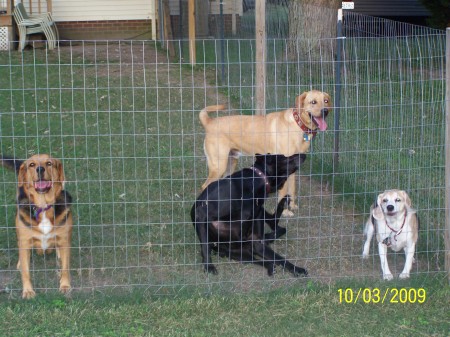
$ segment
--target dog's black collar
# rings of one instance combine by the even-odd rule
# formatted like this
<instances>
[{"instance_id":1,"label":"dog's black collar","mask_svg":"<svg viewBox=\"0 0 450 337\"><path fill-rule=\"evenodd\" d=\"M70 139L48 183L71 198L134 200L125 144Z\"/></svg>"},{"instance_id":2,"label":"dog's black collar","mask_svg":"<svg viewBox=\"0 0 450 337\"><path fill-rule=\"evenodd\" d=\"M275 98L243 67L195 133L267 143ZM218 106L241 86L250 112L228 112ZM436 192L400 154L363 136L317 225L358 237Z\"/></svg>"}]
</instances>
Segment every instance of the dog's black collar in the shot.
<instances>
[{"instance_id":1,"label":"dog's black collar","mask_svg":"<svg viewBox=\"0 0 450 337\"><path fill-rule=\"evenodd\" d=\"M270 193L271 187L270 189L270 184L268 179L264 172L257 168L253 166L251 166L250 169L251 169L259 176L264 179L264 181L266 188L266 193Z\"/></svg>"}]
</instances>

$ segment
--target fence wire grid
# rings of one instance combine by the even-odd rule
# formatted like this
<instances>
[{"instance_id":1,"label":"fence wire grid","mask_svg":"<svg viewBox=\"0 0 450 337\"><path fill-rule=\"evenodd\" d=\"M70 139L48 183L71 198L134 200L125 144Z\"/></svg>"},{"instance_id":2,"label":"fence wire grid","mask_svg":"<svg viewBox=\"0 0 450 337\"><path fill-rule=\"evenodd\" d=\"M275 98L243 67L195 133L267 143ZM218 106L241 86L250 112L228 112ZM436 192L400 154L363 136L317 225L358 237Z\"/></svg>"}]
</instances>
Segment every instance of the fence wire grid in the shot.
<instances>
[{"instance_id":1,"label":"fence wire grid","mask_svg":"<svg viewBox=\"0 0 450 337\"><path fill-rule=\"evenodd\" d=\"M62 41L59 48L51 51L39 47L20 53L13 51L0 52L0 152L21 160L38 153L49 153L63 162L66 178L66 189L72 194L74 219L71 265L72 285L76 291L142 287L158 294L173 293L185 288L244 292L312 281L327 282L345 278L382 278L376 245L372 244L370 260L362 260L363 228L371 204L384 189L398 188L408 191L422 221L412 276L444 273L445 187L444 183L445 81L445 32L422 29L420 33L379 36L350 34L343 41L339 145L339 165L333 164L334 142L333 111L328 120L329 129L315 138L305 163L297 174L299 209L292 218L282 218L280 224L289 231L273 244L274 249L295 264L309 269L310 279L297 279L280 269L272 278L259 266L244 264L213 256L219 275L213 276L203 273L199 245L189 213L207 175L207 167L203 149L204 130L199 121L198 113L204 106L225 103L229 109L221 114L251 114L255 108L255 41L251 39L197 40L197 65L192 67L172 58L154 41ZM336 39L323 39L318 42L268 38L267 44L267 113L293 107L296 94L313 89L335 94ZM18 253L15 229L16 175L0 167L0 291L15 294L21 289L20 275L16 268ZM37 292L59 289L55 255L39 256L33 252L31 264L33 284ZM306 59L294 57L291 46L311 43L319 52ZM403 252L389 254L391 270L398 275L404 266ZM182 55L187 44L172 40L178 55ZM249 156L240 159L239 168L251 165L253 158ZM274 194L265 206L272 211L277 200ZM362 30L359 23L346 30Z\"/></svg>"}]
</instances>

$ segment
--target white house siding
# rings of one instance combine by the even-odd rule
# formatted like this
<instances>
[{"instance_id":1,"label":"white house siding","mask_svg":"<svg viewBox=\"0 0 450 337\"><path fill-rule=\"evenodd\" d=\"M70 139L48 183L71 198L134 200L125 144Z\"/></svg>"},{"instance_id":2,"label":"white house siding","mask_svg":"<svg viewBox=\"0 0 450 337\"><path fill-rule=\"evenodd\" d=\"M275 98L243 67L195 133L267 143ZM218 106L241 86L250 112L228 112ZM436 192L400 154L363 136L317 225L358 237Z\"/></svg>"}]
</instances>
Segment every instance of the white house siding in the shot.
<instances>
[{"instance_id":1,"label":"white house siding","mask_svg":"<svg viewBox=\"0 0 450 337\"><path fill-rule=\"evenodd\" d=\"M120 20L147 20L153 18L155 14L155 0L80 0L76 1L70 0L52 0L52 14L55 21L62 21L66 22L75 21L97 21Z\"/></svg>"},{"instance_id":2,"label":"white house siding","mask_svg":"<svg viewBox=\"0 0 450 337\"><path fill-rule=\"evenodd\" d=\"M220 1L224 2L223 3L223 14L234 14L243 15L243 9L242 0L194 0L197 1L209 1L210 5L210 14L220 14ZM170 11L171 15L179 15L180 12L179 9L180 0L169 0ZM181 0L184 2L188 2L188 0ZM157 0L159 4L159 0Z\"/></svg>"}]
</instances>

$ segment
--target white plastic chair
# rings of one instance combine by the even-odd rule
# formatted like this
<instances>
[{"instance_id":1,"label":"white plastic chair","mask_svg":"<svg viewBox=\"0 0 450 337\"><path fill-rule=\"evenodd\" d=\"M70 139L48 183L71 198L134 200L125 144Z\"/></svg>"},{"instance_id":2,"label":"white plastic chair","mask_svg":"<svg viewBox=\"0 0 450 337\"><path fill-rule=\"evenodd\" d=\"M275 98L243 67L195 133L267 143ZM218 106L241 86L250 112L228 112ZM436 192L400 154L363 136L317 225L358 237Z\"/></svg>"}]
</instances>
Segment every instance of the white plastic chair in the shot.
<instances>
[{"instance_id":1,"label":"white plastic chair","mask_svg":"<svg viewBox=\"0 0 450 337\"><path fill-rule=\"evenodd\" d=\"M51 50L56 47L56 43L59 38L58 31L55 23L52 18L50 13L41 14L37 15L28 15L24 6L22 3L18 3L15 7L13 13L14 18L17 24L19 32L19 38L20 38L18 51L22 51L26 45L27 35L32 34L40 33L44 33L47 39L48 47Z\"/></svg>"}]
</instances>

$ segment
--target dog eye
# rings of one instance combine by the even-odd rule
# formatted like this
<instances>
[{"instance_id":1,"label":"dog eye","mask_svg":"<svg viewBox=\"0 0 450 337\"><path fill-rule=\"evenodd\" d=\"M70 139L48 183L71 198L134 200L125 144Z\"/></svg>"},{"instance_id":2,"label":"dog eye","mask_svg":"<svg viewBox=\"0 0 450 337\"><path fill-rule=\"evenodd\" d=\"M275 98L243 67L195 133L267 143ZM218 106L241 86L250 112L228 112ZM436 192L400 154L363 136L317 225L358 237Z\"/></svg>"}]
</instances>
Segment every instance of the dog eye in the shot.
<instances>
[{"instance_id":1,"label":"dog eye","mask_svg":"<svg viewBox=\"0 0 450 337\"><path fill-rule=\"evenodd\" d=\"M382 200L383 203L387 203L388 201L388 199L386 198Z\"/></svg>"},{"instance_id":2,"label":"dog eye","mask_svg":"<svg viewBox=\"0 0 450 337\"><path fill-rule=\"evenodd\" d=\"M311 101L311 104L317 104L317 102L318 101L315 100Z\"/></svg>"},{"instance_id":3,"label":"dog eye","mask_svg":"<svg viewBox=\"0 0 450 337\"><path fill-rule=\"evenodd\" d=\"M395 202L401 202L401 199L399 198L397 198L396 197Z\"/></svg>"},{"instance_id":4,"label":"dog eye","mask_svg":"<svg viewBox=\"0 0 450 337\"><path fill-rule=\"evenodd\" d=\"M46 164L48 167L52 166L52 162L50 161L49 160Z\"/></svg>"},{"instance_id":5,"label":"dog eye","mask_svg":"<svg viewBox=\"0 0 450 337\"><path fill-rule=\"evenodd\" d=\"M324 100L325 103L329 103L329 101L328 100Z\"/></svg>"},{"instance_id":6,"label":"dog eye","mask_svg":"<svg viewBox=\"0 0 450 337\"><path fill-rule=\"evenodd\" d=\"M35 167L35 163L30 163L29 166L30 168Z\"/></svg>"}]
</instances>

